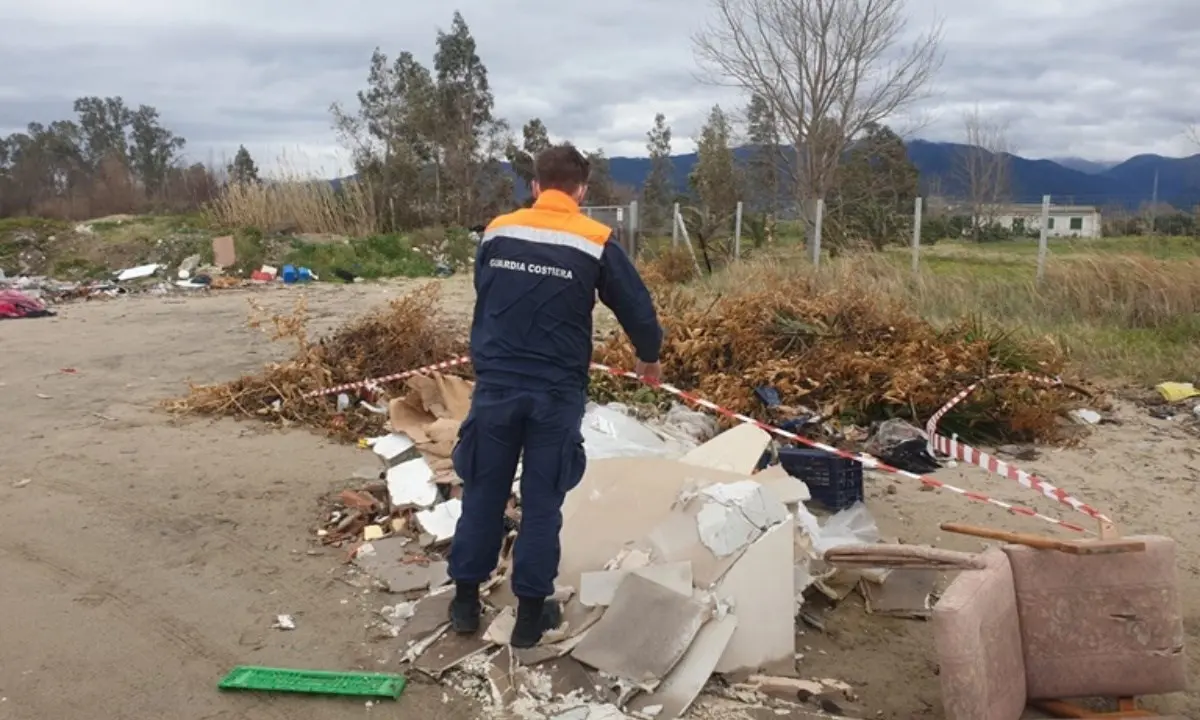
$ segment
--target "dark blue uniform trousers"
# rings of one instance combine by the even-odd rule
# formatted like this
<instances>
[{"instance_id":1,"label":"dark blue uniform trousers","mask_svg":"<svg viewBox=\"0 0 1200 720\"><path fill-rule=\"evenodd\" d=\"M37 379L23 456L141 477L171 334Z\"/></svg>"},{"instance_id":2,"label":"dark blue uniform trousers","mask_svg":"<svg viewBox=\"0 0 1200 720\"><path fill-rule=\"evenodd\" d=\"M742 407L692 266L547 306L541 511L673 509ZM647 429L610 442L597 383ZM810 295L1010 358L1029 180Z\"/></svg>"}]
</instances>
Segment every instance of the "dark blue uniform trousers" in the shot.
<instances>
[{"instance_id":1,"label":"dark blue uniform trousers","mask_svg":"<svg viewBox=\"0 0 1200 720\"><path fill-rule=\"evenodd\" d=\"M512 587L516 597L541 598L552 596L560 559L561 508L567 492L580 483L586 464L580 428L587 400L586 390L524 390L477 385L474 389L470 411L459 432L453 455L454 469L463 482L463 509L450 550L449 566L450 577L458 583L484 583L496 568L504 534L504 513L511 491L518 462L522 460L521 491L522 517L514 552Z\"/></svg>"}]
</instances>

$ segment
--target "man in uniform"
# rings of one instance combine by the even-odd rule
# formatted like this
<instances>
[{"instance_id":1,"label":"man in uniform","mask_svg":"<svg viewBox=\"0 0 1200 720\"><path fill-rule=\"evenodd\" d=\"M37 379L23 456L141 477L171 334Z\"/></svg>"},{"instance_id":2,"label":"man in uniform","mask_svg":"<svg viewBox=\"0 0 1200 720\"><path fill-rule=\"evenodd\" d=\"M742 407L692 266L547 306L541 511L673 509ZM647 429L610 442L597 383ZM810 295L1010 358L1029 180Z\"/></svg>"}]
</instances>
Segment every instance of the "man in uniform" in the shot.
<instances>
[{"instance_id":1,"label":"man in uniform","mask_svg":"<svg viewBox=\"0 0 1200 720\"><path fill-rule=\"evenodd\" d=\"M449 613L453 631L467 635L479 630L481 613L479 589L496 567L504 533L504 514L519 460L522 464L521 485L522 513L511 578L518 605L512 646L531 647L561 621L561 608L551 599L560 558L561 507L567 493L580 482L586 465L580 425L585 411L592 347L593 313L596 297L612 310L636 349L638 374L656 382L661 376L659 357L663 334L649 293L626 252L610 238L613 230L579 212L591 169L586 157L567 143L547 149L535 159L534 205L496 218L486 227L477 251L474 282L477 296L469 345L476 378L470 411L460 430L453 456L455 470L463 482L463 508L450 553L450 574L457 588Z\"/></svg>"}]
</instances>

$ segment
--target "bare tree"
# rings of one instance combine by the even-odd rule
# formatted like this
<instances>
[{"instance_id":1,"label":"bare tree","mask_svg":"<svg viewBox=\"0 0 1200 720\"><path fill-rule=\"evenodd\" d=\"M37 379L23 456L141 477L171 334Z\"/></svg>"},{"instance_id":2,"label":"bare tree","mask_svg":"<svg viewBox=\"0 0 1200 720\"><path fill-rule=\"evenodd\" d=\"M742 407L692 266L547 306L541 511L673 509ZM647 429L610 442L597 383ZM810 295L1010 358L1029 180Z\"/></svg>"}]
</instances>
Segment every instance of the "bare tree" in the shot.
<instances>
[{"instance_id":1,"label":"bare tree","mask_svg":"<svg viewBox=\"0 0 1200 720\"><path fill-rule=\"evenodd\" d=\"M977 107L963 116L965 145L958 159L958 172L961 182L967 193L972 215L972 233L975 240L980 240L985 229L993 225L1002 204L1011 200L1011 155L1013 151L1008 141L1008 126L1006 122L988 120Z\"/></svg>"},{"instance_id":2,"label":"bare tree","mask_svg":"<svg viewBox=\"0 0 1200 720\"><path fill-rule=\"evenodd\" d=\"M1195 145L1200 149L1200 122L1191 126L1185 130L1186 137Z\"/></svg>"},{"instance_id":3,"label":"bare tree","mask_svg":"<svg viewBox=\"0 0 1200 720\"><path fill-rule=\"evenodd\" d=\"M805 218L809 215L806 201L825 197L833 187L841 155L867 128L881 123L926 96L929 82L941 65L941 23L907 41L906 0L710 0L715 16L693 39L695 52L710 81L740 88L765 100L778 121L782 136L792 148L784 157L784 168Z\"/></svg>"}]
</instances>

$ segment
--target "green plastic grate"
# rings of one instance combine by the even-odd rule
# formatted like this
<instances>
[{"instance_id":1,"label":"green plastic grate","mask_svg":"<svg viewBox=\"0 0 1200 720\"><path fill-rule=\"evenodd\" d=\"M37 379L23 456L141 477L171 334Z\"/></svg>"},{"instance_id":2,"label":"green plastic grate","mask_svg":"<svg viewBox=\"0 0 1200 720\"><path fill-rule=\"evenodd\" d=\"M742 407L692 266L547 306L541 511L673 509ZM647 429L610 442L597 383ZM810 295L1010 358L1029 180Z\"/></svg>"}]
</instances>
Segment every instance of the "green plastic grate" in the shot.
<instances>
[{"instance_id":1,"label":"green plastic grate","mask_svg":"<svg viewBox=\"0 0 1200 720\"><path fill-rule=\"evenodd\" d=\"M245 690L356 696L399 698L408 683L404 676L395 674L321 671L246 666L237 666L218 683L218 688L224 690Z\"/></svg>"}]
</instances>

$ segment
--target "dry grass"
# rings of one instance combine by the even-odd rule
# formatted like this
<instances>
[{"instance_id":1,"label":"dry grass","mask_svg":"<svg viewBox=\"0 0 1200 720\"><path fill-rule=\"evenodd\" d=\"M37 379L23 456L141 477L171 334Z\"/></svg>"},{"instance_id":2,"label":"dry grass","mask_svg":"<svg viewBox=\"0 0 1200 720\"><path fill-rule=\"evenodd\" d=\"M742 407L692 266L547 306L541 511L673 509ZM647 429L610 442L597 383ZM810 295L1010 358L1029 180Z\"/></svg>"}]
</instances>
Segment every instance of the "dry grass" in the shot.
<instances>
[{"instance_id":1,"label":"dry grass","mask_svg":"<svg viewBox=\"0 0 1200 720\"><path fill-rule=\"evenodd\" d=\"M303 425L349 441L380 431L381 418L358 406L339 413L335 396L304 398L304 393L396 372L396 368L409 369L443 361L465 353L465 331L443 315L439 303L439 286L430 283L348 323L327 338L312 340L308 334L308 312L302 295L290 315L269 315L255 305L251 326L272 326L272 339L294 342L297 350L289 361L266 365L261 372L227 383L192 386L186 397L167 401L164 406L173 412L260 419L287 425Z\"/></svg>"},{"instance_id":2,"label":"dry grass","mask_svg":"<svg viewBox=\"0 0 1200 720\"><path fill-rule=\"evenodd\" d=\"M866 274L841 263L822 273L798 271L794 264L744 263L703 284L689 287L658 285L655 294L667 336L663 352L664 374L676 385L736 411L774 422L809 413L837 419L843 425L864 425L896 416L920 423L969 383L992 374L1026 371L1040 376L1063 373L1066 358L1056 343L1046 338L1019 338L969 317L938 327L920 318L896 287L891 292ZM1068 438L1062 414L1080 400L1070 392L1024 377L1014 377L990 385L956 408L943 422L943 427L976 439L1057 441ZM628 368L633 362L632 350L619 333L597 349L598 361ZM777 418L755 397L755 387L773 387L789 410ZM629 389L613 381L598 377L596 389L620 396Z\"/></svg>"},{"instance_id":3,"label":"dry grass","mask_svg":"<svg viewBox=\"0 0 1200 720\"><path fill-rule=\"evenodd\" d=\"M372 193L366 184L347 180L337 189L329 181L289 177L282 180L260 183L231 183L205 208L215 225L227 228L256 228L271 233L279 232L329 234L357 237L375 234L377 230Z\"/></svg>"},{"instance_id":4,"label":"dry grass","mask_svg":"<svg viewBox=\"0 0 1200 720\"><path fill-rule=\"evenodd\" d=\"M930 266L915 276L905 264L885 255L869 254L834 259L815 271L810 264L796 257L773 257L739 264L701 283L707 293L727 293L765 282L788 282L817 291L856 286L887 302L896 300L939 327L973 318L980 324L1014 331L1019 335L1048 338L1064 349L1078 371L1099 377L1153 383L1168 379L1189 380L1195 379L1195 359L1200 353L1200 259L1161 260L1139 255L1100 255L1051 259L1043 283L1036 282L1032 265L1015 268L987 263L964 262L960 264Z\"/></svg>"}]
</instances>

